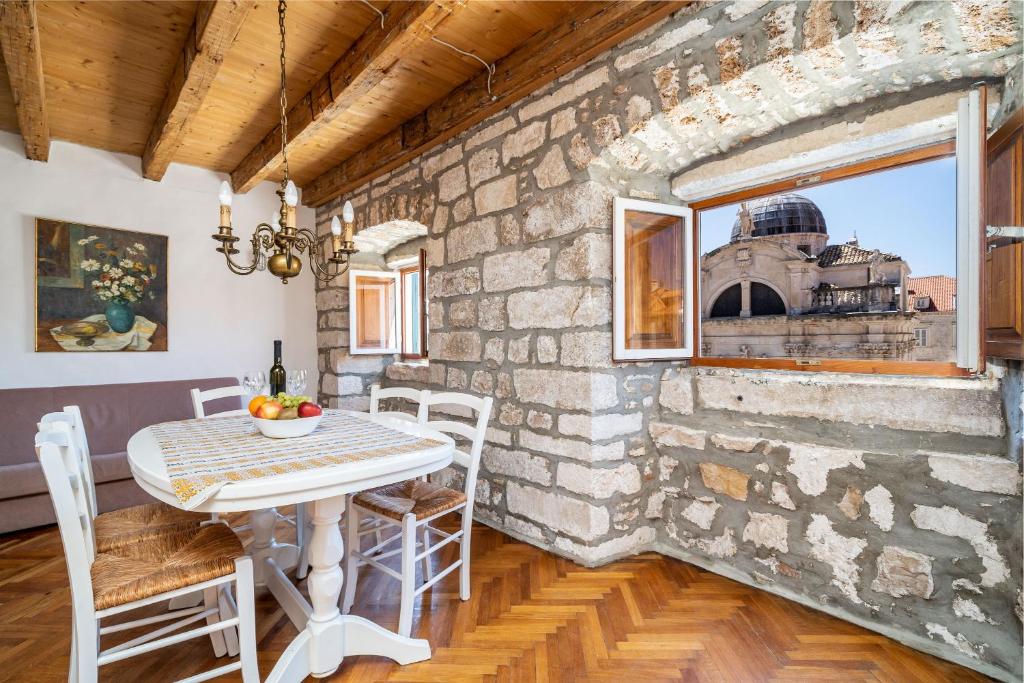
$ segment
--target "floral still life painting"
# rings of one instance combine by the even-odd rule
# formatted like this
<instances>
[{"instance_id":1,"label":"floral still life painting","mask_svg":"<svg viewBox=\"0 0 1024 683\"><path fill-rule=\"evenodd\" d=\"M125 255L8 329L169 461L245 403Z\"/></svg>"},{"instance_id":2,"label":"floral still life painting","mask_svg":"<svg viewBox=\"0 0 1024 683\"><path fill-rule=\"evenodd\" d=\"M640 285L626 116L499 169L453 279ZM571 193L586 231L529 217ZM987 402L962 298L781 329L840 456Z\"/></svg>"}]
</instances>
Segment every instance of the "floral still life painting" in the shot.
<instances>
[{"instance_id":1,"label":"floral still life painting","mask_svg":"<svg viewBox=\"0 0 1024 683\"><path fill-rule=\"evenodd\" d=\"M167 351L167 236L40 218L36 222L36 351Z\"/></svg>"}]
</instances>

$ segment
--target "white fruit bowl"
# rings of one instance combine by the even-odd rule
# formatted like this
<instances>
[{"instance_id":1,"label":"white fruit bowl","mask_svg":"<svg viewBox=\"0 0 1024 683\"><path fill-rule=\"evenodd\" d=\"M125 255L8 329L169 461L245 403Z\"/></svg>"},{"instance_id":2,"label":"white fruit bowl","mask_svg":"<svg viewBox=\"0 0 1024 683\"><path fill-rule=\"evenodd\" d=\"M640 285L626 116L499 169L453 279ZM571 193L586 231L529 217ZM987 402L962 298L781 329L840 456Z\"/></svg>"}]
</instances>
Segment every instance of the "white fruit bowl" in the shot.
<instances>
[{"instance_id":1,"label":"white fruit bowl","mask_svg":"<svg viewBox=\"0 0 1024 683\"><path fill-rule=\"evenodd\" d=\"M281 420L275 420L252 417L253 421L260 432L265 436L271 438L291 438L304 436L313 432L321 421L322 415L309 417Z\"/></svg>"}]
</instances>

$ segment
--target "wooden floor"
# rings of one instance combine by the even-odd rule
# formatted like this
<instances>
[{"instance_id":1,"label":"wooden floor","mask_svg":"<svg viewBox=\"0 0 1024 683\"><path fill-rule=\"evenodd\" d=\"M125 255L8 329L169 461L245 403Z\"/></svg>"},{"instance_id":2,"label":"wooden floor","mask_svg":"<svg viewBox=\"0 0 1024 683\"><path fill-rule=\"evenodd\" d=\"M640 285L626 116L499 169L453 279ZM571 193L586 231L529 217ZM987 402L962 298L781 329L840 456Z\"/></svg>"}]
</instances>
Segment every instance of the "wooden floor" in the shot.
<instances>
[{"instance_id":1,"label":"wooden floor","mask_svg":"<svg viewBox=\"0 0 1024 683\"><path fill-rule=\"evenodd\" d=\"M964 682L989 680L971 671L914 651L886 638L783 599L656 554L641 555L596 569L585 569L480 525L473 534L473 597L464 604L458 598L457 571L422 596L413 631L433 643L434 657L427 662L400 668L379 657L348 658L332 681L488 682L537 681L605 681L611 683L671 681L871 681ZM70 625L69 592L58 532L51 528L0 536L0 680L42 682L66 680ZM208 640L200 639L102 668L101 681L171 681L215 665ZM397 582L364 567L355 612L394 630L397 624L399 593ZM261 675L265 677L296 631L270 596L257 598L257 631Z\"/></svg>"}]
</instances>

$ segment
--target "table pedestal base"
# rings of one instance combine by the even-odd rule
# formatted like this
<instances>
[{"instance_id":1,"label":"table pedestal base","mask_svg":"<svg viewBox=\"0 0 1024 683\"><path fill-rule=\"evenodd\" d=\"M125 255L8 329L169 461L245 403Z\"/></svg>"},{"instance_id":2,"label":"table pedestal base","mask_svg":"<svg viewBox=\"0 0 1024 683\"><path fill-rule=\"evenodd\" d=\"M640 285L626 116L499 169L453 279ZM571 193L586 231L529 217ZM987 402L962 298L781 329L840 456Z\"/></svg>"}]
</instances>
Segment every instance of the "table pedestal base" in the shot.
<instances>
[{"instance_id":1,"label":"table pedestal base","mask_svg":"<svg viewBox=\"0 0 1024 683\"><path fill-rule=\"evenodd\" d=\"M313 532L309 544L311 571L308 578L310 602L306 601L278 564L274 553L253 554L259 561L254 563L254 569L300 631L282 655L267 679L268 683L296 683L311 675L318 678L326 677L336 671L346 656L371 655L387 657L403 665L429 659L432 654L427 640L402 637L360 617L341 614L337 605L344 577L340 563L343 557L343 543L339 523L345 504L345 496L316 501L313 505Z\"/></svg>"}]
</instances>

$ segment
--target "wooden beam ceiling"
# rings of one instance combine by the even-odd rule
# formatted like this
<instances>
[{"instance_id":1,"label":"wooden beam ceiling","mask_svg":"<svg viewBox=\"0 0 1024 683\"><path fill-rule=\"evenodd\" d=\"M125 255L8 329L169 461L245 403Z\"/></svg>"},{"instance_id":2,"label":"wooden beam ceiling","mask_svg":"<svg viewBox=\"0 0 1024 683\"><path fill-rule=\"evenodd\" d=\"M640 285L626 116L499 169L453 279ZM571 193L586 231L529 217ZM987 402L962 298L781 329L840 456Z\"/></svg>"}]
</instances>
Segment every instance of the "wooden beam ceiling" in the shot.
<instances>
[{"instance_id":1,"label":"wooden beam ceiling","mask_svg":"<svg viewBox=\"0 0 1024 683\"><path fill-rule=\"evenodd\" d=\"M50 135L47 119L45 92L36 8L34 0L4 0L0 5L0 42L12 92L20 131L24 141L27 158L46 162L49 153Z\"/></svg>"},{"instance_id":2,"label":"wooden beam ceiling","mask_svg":"<svg viewBox=\"0 0 1024 683\"><path fill-rule=\"evenodd\" d=\"M579 11L568 16L560 23L535 35L515 51L497 62L492 82L493 97L487 93L485 71L367 147L303 187L303 203L318 206L357 187L409 161L467 129L491 115L648 27L689 3L684 0L648 2L583 2Z\"/></svg>"},{"instance_id":3,"label":"wooden beam ceiling","mask_svg":"<svg viewBox=\"0 0 1024 683\"><path fill-rule=\"evenodd\" d=\"M382 81L389 71L417 42L428 39L442 23L465 5L466 0L418 0L414 2L393 2L385 12L383 30L376 20L371 23L355 43L287 114L288 130L288 147L292 147L310 139L320 130L347 110ZM280 143L281 132L279 124L254 147L230 174L235 192L246 193L282 162Z\"/></svg>"},{"instance_id":4,"label":"wooden beam ceiling","mask_svg":"<svg viewBox=\"0 0 1024 683\"><path fill-rule=\"evenodd\" d=\"M224 55L235 39L247 15L255 4L254 0L203 0L198 6L195 20L189 31L171 79L159 113L149 135L142 159L143 176L153 181L162 178L189 129L193 117L200 108L221 66Z\"/></svg>"}]
</instances>

